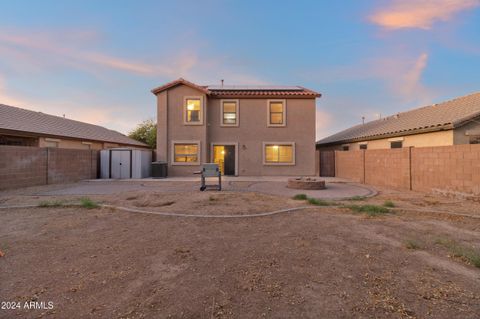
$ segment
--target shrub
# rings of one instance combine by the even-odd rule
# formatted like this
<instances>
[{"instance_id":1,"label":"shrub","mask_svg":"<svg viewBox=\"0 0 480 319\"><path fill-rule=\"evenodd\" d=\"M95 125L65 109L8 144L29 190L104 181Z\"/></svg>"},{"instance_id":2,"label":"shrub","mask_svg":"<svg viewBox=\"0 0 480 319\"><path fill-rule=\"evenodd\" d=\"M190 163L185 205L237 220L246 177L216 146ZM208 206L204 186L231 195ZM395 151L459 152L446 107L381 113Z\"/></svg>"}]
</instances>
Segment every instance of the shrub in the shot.
<instances>
[{"instance_id":1,"label":"shrub","mask_svg":"<svg viewBox=\"0 0 480 319\"><path fill-rule=\"evenodd\" d=\"M313 205L320 206L329 206L332 204L329 202L324 200L313 198L308 198L307 202Z\"/></svg>"},{"instance_id":2,"label":"shrub","mask_svg":"<svg viewBox=\"0 0 480 319\"><path fill-rule=\"evenodd\" d=\"M361 201L366 199L366 197L364 196L360 196L356 195L358 196L354 196L348 199L348 200L353 201Z\"/></svg>"},{"instance_id":3,"label":"shrub","mask_svg":"<svg viewBox=\"0 0 480 319\"><path fill-rule=\"evenodd\" d=\"M55 201L51 201L45 200L47 201L42 201L37 205L40 207L59 207L64 206L64 203L62 201L56 200Z\"/></svg>"},{"instance_id":4,"label":"shrub","mask_svg":"<svg viewBox=\"0 0 480 319\"><path fill-rule=\"evenodd\" d=\"M419 249L420 247L420 243L413 239L409 239L405 241L405 247L408 249Z\"/></svg>"},{"instance_id":5,"label":"shrub","mask_svg":"<svg viewBox=\"0 0 480 319\"><path fill-rule=\"evenodd\" d=\"M97 203L89 198L85 197L87 198L81 198L80 201L80 206L81 206L88 209L98 208L99 207L98 203Z\"/></svg>"},{"instance_id":6,"label":"shrub","mask_svg":"<svg viewBox=\"0 0 480 319\"><path fill-rule=\"evenodd\" d=\"M345 206L355 212L364 213L365 213L369 216L375 216L382 215L390 213L390 210L384 207L375 205L348 205L350 206Z\"/></svg>"},{"instance_id":7,"label":"shrub","mask_svg":"<svg viewBox=\"0 0 480 319\"><path fill-rule=\"evenodd\" d=\"M305 194L295 194L297 195L293 196L293 199L296 200L307 200L307 195Z\"/></svg>"},{"instance_id":8,"label":"shrub","mask_svg":"<svg viewBox=\"0 0 480 319\"><path fill-rule=\"evenodd\" d=\"M384 202L383 206L386 207L392 208L395 207L395 203L394 205L393 201L388 200Z\"/></svg>"}]
</instances>

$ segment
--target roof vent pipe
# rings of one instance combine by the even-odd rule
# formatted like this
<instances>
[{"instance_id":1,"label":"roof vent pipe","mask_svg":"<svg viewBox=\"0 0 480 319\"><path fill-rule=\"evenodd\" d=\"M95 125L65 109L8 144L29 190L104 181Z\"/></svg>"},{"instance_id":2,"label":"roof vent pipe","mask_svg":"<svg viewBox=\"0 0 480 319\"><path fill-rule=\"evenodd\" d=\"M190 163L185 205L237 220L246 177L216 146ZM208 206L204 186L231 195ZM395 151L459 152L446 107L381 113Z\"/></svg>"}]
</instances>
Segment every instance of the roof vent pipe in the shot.
<instances>
[{"instance_id":1,"label":"roof vent pipe","mask_svg":"<svg viewBox=\"0 0 480 319\"><path fill-rule=\"evenodd\" d=\"M223 88L224 84L224 79L221 79L221 85Z\"/></svg>"}]
</instances>

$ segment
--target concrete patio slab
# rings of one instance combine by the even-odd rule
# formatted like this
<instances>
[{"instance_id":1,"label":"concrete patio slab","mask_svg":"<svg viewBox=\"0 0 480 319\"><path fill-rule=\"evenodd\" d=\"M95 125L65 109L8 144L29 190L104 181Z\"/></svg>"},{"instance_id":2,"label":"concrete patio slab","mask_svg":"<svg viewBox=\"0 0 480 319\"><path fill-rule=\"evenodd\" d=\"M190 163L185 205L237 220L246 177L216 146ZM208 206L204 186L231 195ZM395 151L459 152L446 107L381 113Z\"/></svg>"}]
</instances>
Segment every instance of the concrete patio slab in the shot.
<instances>
[{"instance_id":1,"label":"concrete patio slab","mask_svg":"<svg viewBox=\"0 0 480 319\"><path fill-rule=\"evenodd\" d=\"M55 187L54 189L38 190L35 195L45 196L72 195L106 195L126 192L141 191L146 191L160 193L166 193L191 191L195 191L199 190L200 182L198 177L194 179L188 178L151 179L133 180L103 180L85 181L74 184L65 185L65 187ZM290 197L300 193L305 194L310 197L326 199L343 199L358 196L363 196L367 197L377 194L373 188L352 183L346 183L337 179L329 179L326 183L326 189L322 190L300 190L287 188L287 181L288 177L264 178L253 177L245 178L227 178L223 178L222 185L223 191L243 192L255 192L274 195Z\"/></svg>"}]
</instances>

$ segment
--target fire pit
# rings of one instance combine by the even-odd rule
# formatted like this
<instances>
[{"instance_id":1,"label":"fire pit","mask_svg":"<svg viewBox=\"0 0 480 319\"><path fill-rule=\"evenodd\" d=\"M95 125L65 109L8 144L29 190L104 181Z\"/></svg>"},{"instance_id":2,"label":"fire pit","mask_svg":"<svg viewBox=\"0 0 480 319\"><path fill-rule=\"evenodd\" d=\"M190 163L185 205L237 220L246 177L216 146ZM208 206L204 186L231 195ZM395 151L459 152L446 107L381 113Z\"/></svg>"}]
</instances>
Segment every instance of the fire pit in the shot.
<instances>
[{"instance_id":1,"label":"fire pit","mask_svg":"<svg viewBox=\"0 0 480 319\"><path fill-rule=\"evenodd\" d=\"M325 183L325 181L320 179L307 177L300 177L298 178L292 178L288 180L288 182L287 187L290 188L294 189L313 190L317 190L324 189L326 188Z\"/></svg>"}]
</instances>

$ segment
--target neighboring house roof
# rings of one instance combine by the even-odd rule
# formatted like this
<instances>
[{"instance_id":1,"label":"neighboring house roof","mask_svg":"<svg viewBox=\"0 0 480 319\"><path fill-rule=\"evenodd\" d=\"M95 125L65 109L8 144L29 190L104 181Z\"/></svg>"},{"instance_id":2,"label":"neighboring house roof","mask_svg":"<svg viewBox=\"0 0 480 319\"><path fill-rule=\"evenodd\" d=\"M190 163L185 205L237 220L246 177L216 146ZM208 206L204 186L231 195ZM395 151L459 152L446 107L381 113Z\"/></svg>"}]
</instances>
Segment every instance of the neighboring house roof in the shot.
<instances>
[{"instance_id":1,"label":"neighboring house roof","mask_svg":"<svg viewBox=\"0 0 480 319\"><path fill-rule=\"evenodd\" d=\"M320 97L321 94L311 90L298 86L218 86L214 85L206 86L201 86L188 81L182 78L176 80L156 88L151 91L152 93L156 94L181 84L185 85L198 90L212 97L291 97L289 96L311 98Z\"/></svg>"},{"instance_id":2,"label":"neighboring house roof","mask_svg":"<svg viewBox=\"0 0 480 319\"><path fill-rule=\"evenodd\" d=\"M323 139L317 141L317 145L345 143L379 138L400 136L427 132L444 130L456 128L475 118L480 116L480 93L474 93L445 102L419 108L409 111L403 112L381 119L357 125Z\"/></svg>"},{"instance_id":3,"label":"neighboring house roof","mask_svg":"<svg viewBox=\"0 0 480 319\"><path fill-rule=\"evenodd\" d=\"M43 135L64 137L87 140L116 143L120 144L144 147L148 145L130 138L118 132L100 126L77 121L29 110L11 106L0 104L0 129L33 133Z\"/></svg>"}]
</instances>

